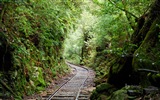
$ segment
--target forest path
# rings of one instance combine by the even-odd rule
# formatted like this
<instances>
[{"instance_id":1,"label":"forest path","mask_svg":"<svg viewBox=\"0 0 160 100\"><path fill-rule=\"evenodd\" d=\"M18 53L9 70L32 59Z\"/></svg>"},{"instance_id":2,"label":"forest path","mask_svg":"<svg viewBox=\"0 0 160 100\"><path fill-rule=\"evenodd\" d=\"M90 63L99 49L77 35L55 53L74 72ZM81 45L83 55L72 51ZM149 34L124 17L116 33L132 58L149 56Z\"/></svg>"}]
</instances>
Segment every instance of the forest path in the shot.
<instances>
[{"instance_id":1,"label":"forest path","mask_svg":"<svg viewBox=\"0 0 160 100\"><path fill-rule=\"evenodd\" d=\"M94 82L93 82L95 77L95 73L92 69L84 67L85 66L79 66L68 63L67 63L71 68L72 71L71 72L69 76L64 77L56 82L55 82L49 86L47 90L40 95L35 97L30 98L26 98L26 100L30 99L31 100L63 100L89 100L90 95L92 91L94 88Z\"/></svg>"}]
</instances>

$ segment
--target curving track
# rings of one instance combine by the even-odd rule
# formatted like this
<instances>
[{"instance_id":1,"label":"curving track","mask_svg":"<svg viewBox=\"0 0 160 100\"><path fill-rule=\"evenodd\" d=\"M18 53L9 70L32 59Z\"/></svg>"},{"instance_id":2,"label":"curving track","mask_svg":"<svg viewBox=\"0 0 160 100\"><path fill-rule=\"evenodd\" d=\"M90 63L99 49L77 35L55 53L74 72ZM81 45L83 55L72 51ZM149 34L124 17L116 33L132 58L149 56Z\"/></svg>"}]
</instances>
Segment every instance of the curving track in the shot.
<instances>
[{"instance_id":1,"label":"curving track","mask_svg":"<svg viewBox=\"0 0 160 100\"><path fill-rule=\"evenodd\" d=\"M93 73L90 70L84 67L79 67L72 64L67 63L70 67L76 70L76 74L71 78L60 86L54 93L50 94L47 95L49 96L44 97L43 100L89 100L89 95L90 97L89 93L82 91L85 90L85 87L86 89L88 85L87 82L88 81L91 79L94 79L90 76L91 74L89 73Z\"/></svg>"}]
</instances>

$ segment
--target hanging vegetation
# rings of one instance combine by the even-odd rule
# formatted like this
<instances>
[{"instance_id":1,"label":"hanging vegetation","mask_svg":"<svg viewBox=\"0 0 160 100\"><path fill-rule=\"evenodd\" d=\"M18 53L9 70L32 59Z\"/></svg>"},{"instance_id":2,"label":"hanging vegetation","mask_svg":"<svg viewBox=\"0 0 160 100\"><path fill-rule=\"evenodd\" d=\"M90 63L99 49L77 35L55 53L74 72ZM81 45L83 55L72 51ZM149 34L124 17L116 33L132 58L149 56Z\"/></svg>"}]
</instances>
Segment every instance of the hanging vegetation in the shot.
<instances>
[{"instance_id":1,"label":"hanging vegetation","mask_svg":"<svg viewBox=\"0 0 160 100\"><path fill-rule=\"evenodd\" d=\"M25 95L29 95L33 93L44 89L48 85L49 85L53 78L58 78L58 76L62 75L69 71L67 66L65 64L63 57L62 58L63 44L64 40L71 27L73 27L76 20L80 12L79 6L81 2L72 2L72 0L66 0L68 1L63 0L59 1L53 0L1 0L0 3L0 92L0 96L5 96L10 97L11 95L16 98L20 98Z\"/></svg>"}]
</instances>

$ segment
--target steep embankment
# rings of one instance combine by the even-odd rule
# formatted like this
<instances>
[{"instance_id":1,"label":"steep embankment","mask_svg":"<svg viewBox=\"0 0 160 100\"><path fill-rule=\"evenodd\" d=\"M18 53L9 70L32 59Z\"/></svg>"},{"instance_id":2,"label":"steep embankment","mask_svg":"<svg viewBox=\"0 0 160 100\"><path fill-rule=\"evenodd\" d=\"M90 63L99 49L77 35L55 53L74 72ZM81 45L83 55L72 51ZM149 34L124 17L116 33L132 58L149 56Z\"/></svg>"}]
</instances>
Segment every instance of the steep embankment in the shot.
<instances>
[{"instance_id":1,"label":"steep embankment","mask_svg":"<svg viewBox=\"0 0 160 100\"><path fill-rule=\"evenodd\" d=\"M10 1L2 0L0 3L0 62L0 96L5 96L9 97L12 95L13 97L20 98L24 95L29 95L37 91L43 90L52 80L54 78L58 78L59 75L62 75L69 71L67 66L65 66L63 58L62 59L63 42L67 33L71 26L73 26L73 22L75 21L76 15L78 15L77 11L75 7L78 7L79 3L67 1L61 2L56 2L52 0L22 0Z\"/></svg>"},{"instance_id":2,"label":"steep embankment","mask_svg":"<svg viewBox=\"0 0 160 100\"><path fill-rule=\"evenodd\" d=\"M112 59L109 65L110 68L108 76L107 82L97 86L97 87L92 96L92 99L97 99L101 100L101 99L105 100L106 99L115 100L134 99L139 98L143 99L147 98L154 99L158 99L158 89L160 86L159 84L160 80L160 76L159 72L160 70L159 66L160 64L159 62L160 58L159 54L160 40L159 34L160 26L159 28L160 20L160 12L159 14L160 9L159 4L160 6L160 2L159 0L155 0L155 1L152 5L147 13L141 16L138 20L137 26L134 31L132 35L130 44L132 44L127 48L123 47L123 51L127 51L126 54L125 54L120 57L120 56L115 57L117 56L112 57ZM148 89L148 86L156 86L154 87L149 87ZM130 86L125 86L125 85L129 85Z\"/></svg>"}]
</instances>

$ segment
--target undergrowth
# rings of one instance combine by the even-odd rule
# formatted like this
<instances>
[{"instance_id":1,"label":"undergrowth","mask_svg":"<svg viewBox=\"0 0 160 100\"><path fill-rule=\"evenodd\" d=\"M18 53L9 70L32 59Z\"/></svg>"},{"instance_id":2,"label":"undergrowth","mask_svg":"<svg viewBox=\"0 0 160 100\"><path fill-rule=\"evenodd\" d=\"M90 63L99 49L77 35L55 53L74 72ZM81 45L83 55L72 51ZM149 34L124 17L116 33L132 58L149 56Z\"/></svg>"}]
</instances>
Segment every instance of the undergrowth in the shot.
<instances>
[{"instance_id":1,"label":"undergrowth","mask_svg":"<svg viewBox=\"0 0 160 100\"><path fill-rule=\"evenodd\" d=\"M19 99L26 95L30 95L36 92L44 90L47 86L51 83L52 79L59 78L59 76L63 76L65 73L69 72L69 68L66 65L62 56L63 48L63 43L66 35L68 31L74 24L75 20L77 16L72 16L77 14L75 6L76 3L68 1L60 2L56 2L52 0L22 0L24 1L19 0L13 1L15 0L2 0L0 3L0 15L1 13L0 20L0 57L0 92L1 90L0 96L5 96L10 97L12 96Z\"/></svg>"}]
</instances>

